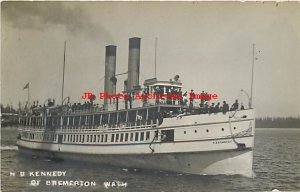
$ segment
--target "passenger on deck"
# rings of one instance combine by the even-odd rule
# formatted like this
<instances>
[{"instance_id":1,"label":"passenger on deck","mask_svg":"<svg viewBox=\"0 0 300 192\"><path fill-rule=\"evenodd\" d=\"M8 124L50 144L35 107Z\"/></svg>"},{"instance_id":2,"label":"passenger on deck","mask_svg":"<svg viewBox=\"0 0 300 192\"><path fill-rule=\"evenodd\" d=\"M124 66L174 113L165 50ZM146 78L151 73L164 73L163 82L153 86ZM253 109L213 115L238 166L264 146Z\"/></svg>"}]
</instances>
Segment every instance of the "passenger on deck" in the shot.
<instances>
[{"instance_id":1,"label":"passenger on deck","mask_svg":"<svg viewBox=\"0 0 300 192\"><path fill-rule=\"evenodd\" d=\"M128 100L129 98L129 106L131 110L132 107L132 101L133 99L131 93L127 94L129 95Z\"/></svg>"},{"instance_id":2,"label":"passenger on deck","mask_svg":"<svg viewBox=\"0 0 300 192\"><path fill-rule=\"evenodd\" d=\"M160 90L158 86L157 87L156 85L155 90L156 104L157 104L161 103L159 102L159 98Z\"/></svg>"},{"instance_id":3,"label":"passenger on deck","mask_svg":"<svg viewBox=\"0 0 300 192\"><path fill-rule=\"evenodd\" d=\"M241 103L241 110L245 110L243 103Z\"/></svg>"},{"instance_id":4,"label":"passenger on deck","mask_svg":"<svg viewBox=\"0 0 300 192\"><path fill-rule=\"evenodd\" d=\"M190 107L193 107L193 102L195 97L195 93L193 91L195 90L191 89L190 96Z\"/></svg>"},{"instance_id":5,"label":"passenger on deck","mask_svg":"<svg viewBox=\"0 0 300 192\"><path fill-rule=\"evenodd\" d=\"M201 104L203 102L204 104L205 100L204 97L205 99L205 94L203 90L200 96L201 96Z\"/></svg>"},{"instance_id":6,"label":"passenger on deck","mask_svg":"<svg viewBox=\"0 0 300 192\"><path fill-rule=\"evenodd\" d=\"M209 112L209 102L205 102L203 113L206 114Z\"/></svg>"},{"instance_id":7,"label":"passenger on deck","mask_svg":"<svg viewBox=\"0 0 300 192\"><path fill-rule=\"evenodd\" d=\"M229 111L229 105L225 102L227 101L223 101L223 103L222 112L225 113Z\"/></svg>"},{"instance_id":8,"label":"passenger on deck","mask_svg":"<svg viewBox=\"0 0 300 192\"><path fill-rule=\"evenodd\" d=\"M184 104L183 99L183 97L181 89L179 89L178 94L180 96L181 96L178 100L178 104L181 105L183 105Z\"/></svg>"},{"instance_id":9,"label":"passenger on deck","mask_svg":"<svg viewBox=\"0 0 300 192\"><path fill-rule=\"evenodd\" d=\"M128 105L129 95L127 92L125 98L124 96L125 105L125 109L128 109Z\"/></svg>"},{"instance_id":10,"label":"passenger on deck","mask_svg":"<svg viewBox=\"0 0 300 192\"><path fill-rule=\"evenodd\" d=\"M237 99L236 99L234 104L232 105L230 110L233 111L238 110L239 104Z\"/></svg>"},{"instance_id":11,"label":"passenger on deck","mask_svg":"<svg viewBox=\"0 0 300 192\"><path fill-rule=\"evenodd\" d=\"M183 97L184 105L186 106L188 101L187 98L187 91L182 95Z\"/></svg>"},{"instance_id":12,"label":"passenger on deck","mask_svg":"<svg viewBox=\"0 0 300 192\"><path fill-rule=\"evenodd\" d=\"M214 113L215 105L213 102L209 108L209 113Z\"/></svg>"},{"instance_id":13,"label":"passenger on deck","mask_svg":"<svg viewBox=\"0 0 300 192\"><path fill-rule=\"evenodd\" d=\"M172 104L175 105L175 102L176 98L174 98L177 93L178 95L176 88L175 90L172 86L171 88L171 92L170 90L171 96Z\"/></svg>"},{"instance_id":14,"label":"passenger on deck","mask_svg":"<svg viewBox=\"0 0 300 192\"><path fill-rule=\"evenodd\" d=\"M52 101L50 100L52 99L48 99L48 106L50 107L54 105Z\"/></svg>"},{"instance_id":15,"label":"passenger on deck","mask_svg":"<svg viewBox=\"0 0 300 192\"><path fill-rule=\"evenodd\" d=\"M146 89L144 89L143 92L144 97L142 98L143 100L143 106L146 106L147 104L147 102L148 94Z\"/></svg>"},{"instance_id":16,"label":"passenger on deck","mask_svg":"<svg viewBox=\"0 0 300 192\"><path fill-rule=\"evenodd\" d=\"M208 93L207 91L204 95L204 97L205 99L203 100L208 101L209 101Z\"/></svg>"},{"instance_id":17,"label":"passenger on deck","mask_svg":"<svg viewBox=\"0 0 300 192\"><path fill-rule=\"evenodd\" d=\"M204 104L204 100L201 100L200 104L199 105L200 108L199 113L202 114L204 113L204 106L205 108Z\"/></svg>"},{"instance_id":18,"label":"passenger on deck","mask_svg":"<svg viewBox=\"0 0 300 192\"><path fill-rule=\"evenodd\" d=\"M214 113L216 113L220 112L220 102L218 102L214 109Z\"/></svg>"},{"instance_id":19,"label":"passenger on deck","mask_svg":"<svg viewBox=\"0 0 300 192\"><path fill-rule=\"evenodd\" d=\"M73 113L75 111L76 107L76 103L73 103L71 107Z\"/></svg>"}]
</instances>

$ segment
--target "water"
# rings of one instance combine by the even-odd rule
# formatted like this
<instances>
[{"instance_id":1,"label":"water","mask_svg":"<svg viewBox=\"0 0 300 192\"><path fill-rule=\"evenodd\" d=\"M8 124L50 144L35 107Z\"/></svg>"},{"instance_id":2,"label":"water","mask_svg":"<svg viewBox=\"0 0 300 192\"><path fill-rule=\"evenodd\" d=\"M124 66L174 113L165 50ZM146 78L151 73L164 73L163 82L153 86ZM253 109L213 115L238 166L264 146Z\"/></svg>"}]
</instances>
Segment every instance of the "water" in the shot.
<instances>
[{"instance_id":1,"label":"water","mask_svg":"<svg viewBox=\"0 0 300 192\"><path fill-rule=\"evenodd\" d=\"M300 191L300 129L257 129L255 141L254 162L254 172L256 176L253 178L248 178L240 176L228 176L224 175L214 176L204 176L190 175L152 171L145 171L129 170L120 168L97 165L93 164L71 162L55 162L44 159L36 159L28 158L18 155L18 151L14 144L16 139L15 127L2 129L1 153L1 182L2 191L14 191L27 192L41 191L45 192L60 191L64 192L69 191L93 191L98 192L105 191L109 192L114 191L141 192L145 191L154 192L181 192L220 191L269 191L276 189L286 191ZM53 186L46 186L46 180L70 180L95 181L97 186L81 187ZM27 173L30 171L66 171L66 177L31 177L27 175L23 177L17 176L9 176L10 171L14 171L17 175L21 170ZM119 181L127 184L127 187L122 186L105 188L104 182L108 182ZM42 180L39 186L30 186L31 180Z\"/></svg>"}]
</instances>

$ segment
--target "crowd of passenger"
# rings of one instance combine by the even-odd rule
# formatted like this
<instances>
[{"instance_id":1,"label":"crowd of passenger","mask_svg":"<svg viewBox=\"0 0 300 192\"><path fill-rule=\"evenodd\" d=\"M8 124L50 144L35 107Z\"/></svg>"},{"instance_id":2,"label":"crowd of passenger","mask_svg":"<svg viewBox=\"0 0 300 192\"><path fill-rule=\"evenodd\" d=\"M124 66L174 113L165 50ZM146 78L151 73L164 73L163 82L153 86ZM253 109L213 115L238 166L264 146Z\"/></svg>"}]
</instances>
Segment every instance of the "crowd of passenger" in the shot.
<instances>
[{"instance_id":1,"label":"crowd of passenger","mask_svg":"<svg viewBox=\"0 0 300 192\"><path fill-rule=\"evenodd\" d=\"M230 108L229 105L225 100L222 104L219 102L214 103L209 99L205 98L201 98L199 106L194 100L193 95L194 93L193 88L189 93L186 91L183 93L180 89L176 89L170 88L167 92L174 95L178 94L182 96L182 97L174 99L164 99L164 104L176 105L180 105L183 107L187 107L191 109L196 109L201 114L205 114L218 113L220 112L225 113L229 111L242 110L246 109L245 108L242 102L240 105L237 98ZM96 109L102 110L104 108L98 104L94 104L94 100L86 101L83 103L70 103L69 96L65 104L68 105L69 111L73 112L85 110ZM39 101L34 101L30 108L33 109L38 107L42 108L51 107L55 106L55 99L48 99L47 105L39 105ZM125 100L125 109L132 108L132 102L134 99L134 95L129 94L129 98ZM164 94L163 90L156 86L153 93L160 94ZM162 100L157 97L155 100L155 104L160 104ZM149 90L144 89L142 94L149 94ZM202 91L201 95L208 95L207 92ZM146 104L147 102L147 98L142 101ZM118 104L118 99L117 102Z\"/></svg>"},{"instance_id":2,"label":"crowd of passenger","mask_svg":"<svg viewBox=\"0 0 300 192\"><path fill-rule=\"evenodd\" d=\"M235 100L235 101L229 109L229 104L225 101L224 100L222 106L219 101L217 104L213 103L210 104L208 101L202 102L200 103L199 107L199 113L202 114L220 113L219 112L225 113L229 111L242 110L244 110L245 109L243 104L242 102L239 108L239 104L238 100Z\"/></svg>"},{"instance_id":3,"label":"crowd of passenger","mask_svg":"<svg viewBox=\"0 0 300 192\"><path fill-rule=\"evenodd\" d=\"M199 105L199 114L216 113L221 112L225 113L229 111L242 110L246 109L245 108L242 102L240 105L238 101L237 98L233 104L230 108L229 105L226 101L223 101L222 105L220 102L214 103L215 102L210 103L210 99L204 97L208 95L208 93L203 91L202 90L201 97L202 95L201 101ZM166 104L177 104L186 107L193 108L198 107L196 103L194 98L195 94L193 89L188 93L186 90L184 93L177 89L173 89L171 88L168 93L175 94L179 94L182 96L181 99L172 99L166 100ZM158 94L163 94L163 91L158 88L160 87L156 87L155 89L155 93ZM156 98L156 104L160 104L160 99Z\"/></svg>"},{"instance_id":4,"label":"crowd of passenger","mask_svg":"<svg viewBox=\"0 0 300 192\"><path fill-rule=\"evenodd\" d=\"M82 104L80 103L73 103L70 107L72 112L74 112L80 110L88 110L94 108L100 108L99 105L100 104L94 104L93 102L87 101Z\"/></svg>"}]
</instances>

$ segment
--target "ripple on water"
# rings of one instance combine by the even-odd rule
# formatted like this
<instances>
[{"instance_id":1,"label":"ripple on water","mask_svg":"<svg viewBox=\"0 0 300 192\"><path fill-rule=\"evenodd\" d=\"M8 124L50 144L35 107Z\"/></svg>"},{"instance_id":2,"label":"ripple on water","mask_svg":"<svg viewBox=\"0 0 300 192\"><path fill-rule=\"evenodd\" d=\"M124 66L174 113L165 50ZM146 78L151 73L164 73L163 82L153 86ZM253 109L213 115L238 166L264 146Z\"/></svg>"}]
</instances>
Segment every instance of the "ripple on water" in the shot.
<instances>
[{"instance_id":1,"label":"ripple on water","mask_svg":"<svg viewBox=\"0 0 300 192\"><path fill-rule=\"evenodd\" d=\"M15 179L9 176L7 172L13 170L17 171L40 170L60 170L67 171L67 175L64 179L73 179L95 180L97 183L97 187L88 191L124 191L125 189L111 189L105 190L103 187L103 182L116 180L127 181L128 185L126 191L134 192L140 192L145 191L154 192L158 191L173 192L179 192L186 191L190 192L209 191L270 191L275 188L279 190L292 191L300 191L300 160L299 156L300 142L295 138L300 138L300 129L296 131L282 130L263 130L258 129L256 132L253 169L256 176L253 178L247 178L240 176L228 176L224 175L212 176L205 176L180 174L155 171L134 170L123 168L118 168L95 164L70 162L46 162L41 159L28 159L18 155L16 150L1 150L2 156L1 155L2 165L1 171L2 173L2 184L6 191L20 191L29 192L40 191L47 192L58 191L58 189L49 187L34 188L24 184L30 180L27 178L21 178ZM59 188L61 192L73 191L82 191L82 189L70 188ZM5 138L7 146L13 145L9 138Z\"/></svg>"}]
</instances>

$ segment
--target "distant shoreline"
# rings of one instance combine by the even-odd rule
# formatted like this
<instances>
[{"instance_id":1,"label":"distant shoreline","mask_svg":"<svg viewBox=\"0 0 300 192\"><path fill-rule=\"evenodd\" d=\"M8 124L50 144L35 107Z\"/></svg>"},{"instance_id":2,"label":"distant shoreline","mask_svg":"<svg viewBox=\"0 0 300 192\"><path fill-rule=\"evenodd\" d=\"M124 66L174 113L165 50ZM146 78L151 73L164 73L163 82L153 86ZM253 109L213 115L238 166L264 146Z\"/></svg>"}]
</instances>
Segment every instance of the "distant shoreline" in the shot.
<instances>
[{"instance_id":1,"label":"distant shoreline","mask_svg":"<svg viewBox=\"0 0 300 192\"><path fill-rule=\"evenodd\" d=\"M256 128L300 128L300 118L290 117L274 117L276 118L268 117L265 117L261 118L256 118L255 121Z\"/></svg>"}]
</instances>

